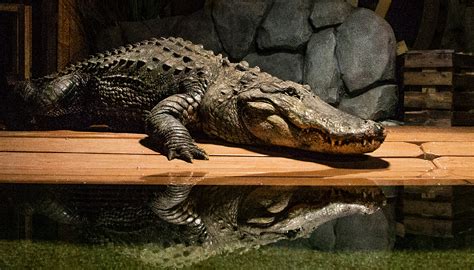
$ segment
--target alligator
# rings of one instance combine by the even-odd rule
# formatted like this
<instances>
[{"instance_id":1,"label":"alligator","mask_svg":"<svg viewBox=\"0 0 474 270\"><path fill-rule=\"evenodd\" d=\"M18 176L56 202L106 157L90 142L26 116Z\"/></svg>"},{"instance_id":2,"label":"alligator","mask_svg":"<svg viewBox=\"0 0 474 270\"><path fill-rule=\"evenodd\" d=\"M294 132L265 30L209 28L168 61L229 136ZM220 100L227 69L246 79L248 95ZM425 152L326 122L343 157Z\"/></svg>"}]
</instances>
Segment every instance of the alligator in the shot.
<instances>
[{"instance_id":1,"label":"alligator","mask_svg":"<svg viewBox=\"0 0 474 270\"><path fill-rule=\"evenodd\" d=\"M373 121L361 119L336 109L324 102L312 92L309 86L279 79L261 71L258 67L249 67L247 62L232 63L226 58L180 38L161 38L144 41L92 56L57 73L40 78L17 83L11 91L0 91L2 106L1 111L10 129L85 129L95 124L104 124L113 130L128 132L146 132L154 145L171 160L176 158L191 162L195 159L208 159L208 155L194 143L190 130L203 132L208 136L232 143L247 145L273 145L330 154L359 154L373 151L381 145L386 135L383 126ZM168 186L154 201L152 209L156 216L170 224L185 226L205 242L214 225L212 221L205 221L202 213L210 210L190 208L192 185L180 186ZM345 212L344 207L335 205L333 210L323 208L318 215L313 215L314 210L297 214L290 212L276 219L289 220L285 225L270 225L259 228L259 234L295 231L306 218L340 211ZM62 216L59 211L52 216ZM208 205L212 210L216 206Z\"/></svg>"},{"instance_id":2,"label":"alligator","mask_svg":"<svg viewBox=\"0 0 474 270\"><path fill-rule=\"evenodd\" d=\"M209 246L221 246L227 243L240 243L250 245L265 245L281 240L309 237L315 228L327 221L354 214L372 214L385 204L385 196L379 187L309 187L287 186L197 186L192 190L177 186L168 187L158 186L131 186L127 187L107 186L62 186L23 188L16 193L24 192L22 198L13 201L17 206L26 201L30 202L29 210L47 216L59 223L72 225L81 241L96 243L134 243L153 242L166 247L181 244L192 245L201 244ZM163 201L169 202L167 198L170 187L176 190L172 195L175 203L169 206L170 211L163 211ZM183 196L174 195L180 191L184 191Z\"/></svg>"},{"instance_id":3,"label":"alligator","mask_svg":"<svg viewBox=\"0 0 474 270\"><path fill-rule=\"evenodd\" d=\"M250 68L247 62L231 63L227 58L215 54L180 38L162 38L145 41L96 55L82 62L70 66L58 73L32 80L17 83L13 91L2 93L6 102L3 109L11 128L84 129L94 124L104 124L117 131L146 132L153 143L170 159L178 158L190 162L194 159L208 159L206 152L195 144L188 129L201 131L211 137L218 138L231 143L251 145L274 145L332 154L356 154L370 152L378 148L385 138L384 128L376 122L361 119L336 109L324 102L312 92L309 86L282 80L260 71L258 67Z\"/></svg>"}]
</instances>

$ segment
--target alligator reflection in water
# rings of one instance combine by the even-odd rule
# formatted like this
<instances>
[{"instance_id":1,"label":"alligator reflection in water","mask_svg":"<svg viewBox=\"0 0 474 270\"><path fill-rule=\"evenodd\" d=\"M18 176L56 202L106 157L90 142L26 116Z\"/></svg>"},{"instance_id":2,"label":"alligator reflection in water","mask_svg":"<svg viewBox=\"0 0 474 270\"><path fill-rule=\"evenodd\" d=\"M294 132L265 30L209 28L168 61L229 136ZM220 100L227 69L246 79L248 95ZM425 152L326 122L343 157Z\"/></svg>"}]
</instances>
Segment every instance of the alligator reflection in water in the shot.
<instances>
[{"instance_id":1,"label":"alligator reflection in water","mask_svg":"<svg viewBox=\"0 0 474 270\"><path fill-rule=\"evenodd\" d=\"M182 244L190 245L221 246L230 243L252 246L268 244L283 239L291 239L309 236L315 228L327 221L357 213L369 214L375 212L386 200L379 187L325 187L261 186L204 186L182 185L165 187L161 186L52 186L38 190L38 186L22 194L25 198L33 198L25 209L47 216L60 223L71 225L80 240L91 242L127 242L134 243L153 242L163 246Z\"/></svg>"}]
</instances>

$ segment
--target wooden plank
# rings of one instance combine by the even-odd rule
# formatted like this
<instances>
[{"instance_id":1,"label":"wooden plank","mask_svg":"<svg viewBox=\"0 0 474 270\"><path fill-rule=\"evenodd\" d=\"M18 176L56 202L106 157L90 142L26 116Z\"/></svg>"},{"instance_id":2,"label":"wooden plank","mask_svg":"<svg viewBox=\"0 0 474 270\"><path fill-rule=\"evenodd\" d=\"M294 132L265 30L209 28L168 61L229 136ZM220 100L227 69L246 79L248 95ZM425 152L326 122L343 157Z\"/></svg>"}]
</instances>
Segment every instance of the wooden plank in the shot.
<instances>
[{"instance_id":1,"label":"wooden plank","mask_svg":"<svg viewBox=\"0 0 474 270\"><path fill-rule=\"evenodd\" d=\"M208 161L196 161L192 164L177 160L167 161L165 157L154 155L79 154L61 153L20 153L2 152L0 156L0 183L49 183L84 184L185 184L190 181L200 181L195 184L230 185L398 185L409 180L420 185L428 184L427 179L420 177L425 173L434 169L434 165L429 161L420 159L400 158L390 158L379 160L374 158L342 161L334 160L300 160L278 157L221 157L217 156ZM445 184L462 184L454 179L444 179Z\"/></svg>"},{"instance_id":2,"label":"wooden plank","mask_svg":"<svg viewBox=\"0 0 474 270\"><path fill-rule=\"evenodd\" d=\"M405 55L405 59L404 68L439 68L441 67L446 68L453 67L453 56L454 51L450 50L429 50L431 51L424 50L418 51L410 51Z\"/></svg>"},{"instance_id":3,"label":"wooden plank","mask_svg":"<svg viewBox=\"0 0 474 270\"><path fill-rule=\"evenodd\" d=\"M431 175L436 178L441 179L443 178L442 174L450 178L466 179L470 183L474 183L474 157L470 156L471 157L452 157L446 156L448 157L440 157L433 160L433 162L439 170L434 170Z\"/></svg>"},{"instance_id":4,"label":"wooden plank","mask_svg":"<svg viewBox=\"0 0 474 270\"><path fill-rule=\"evenodd\" d=\"M474 157L474 141L469 141L467 142L434 142L422 143L421 148L427 155L439 157L442 156L447 156L470 157Z\"/></svg>"},{"instance_id":5,"label":"wooden plank","mask_svg":"<svg viewBox=\"0 0 474 270\"><path fill-rule=\"evenodd\" d=\"M423 235L439 237L453 237L453 221L450 220L432 219L420 217L408 216L404 216L404 222L405 232L407 233Z\"/></svg>"},{"instance_id":6,"label":"wooden plank","mask_svg":"<svg viewBox=\"0 0 474 270\"><path fill-rule=\"evenodd\" d=\"M387 14L389 9L392 2L391 0L379 0L377 5L375 11L376 14L383 18L385 18L386 14Z\"/></svg>"},{"instance_id":7,"label":"wooden plank","mask_svg":"<svg viewBox=\"0 0 474 270\"><path fill-rule=\"evenodd\" d=\"M407 110L412 109L433 109L450 110L452 106L453 98L453 93L448 91L440 92L425 92L427 93L417 92L405 91L404 96L404 106Z\"/></svg>"},{"instance_id":8,"label":"wooden plank","mask_svg":"<svg viewBox=\"0 0 474 270\"><path fill-rule=\"evenodd\" d=\"M31 76L32 58L32 8L31 6L25 6L24 9L24 49L23 47L24 53L24 74L22 74L25 79L30 79Z\"/></svg>"},{"instance_id":9,"label":"wooden plank","mask_svg":"<svg viewBox=\"0 0 474 270\"><path fill-rule=\"evenodd\" d=\"M63 138L23 137L0 137L0 152L31 152L54 153L92 153L115 154L143 154L148 155L159 154L154 151L140 144L140 139L128 138ZM211 156L268 156L270 153L276 156L284 154L291 156L300 156L302 152L285 149L275 150L270 152L268 148L220 144L214 144L210 142L202 142L197 144ZM369 156L378 157L418 157L423 156L423 152L418 145L400 142L387 142Z\"/></svg>"},{"instance_id":10,"label":"wooden plank","mask_svg":"<svg viewBox=\"0 0 474 270\"><path fill-rule=\"evenodd\" d=\"M405 71L403 74L403 83L406 85L422 85L426 86L437 85L448 86L452 85L453 81L453 77L452 72L448 71L441 71L423 72L419 72Z\"/></svg>"},{"instance_id":11,"label":"wooden plank","mask_svg":"<svg viewBox=\"0 0 474 270\"><path fill-rule=\"evenodd\" d=\"M408 46L407 46L405 41L403 40L398 42L397 41L396 48L396 55L399 56L407 53L408 51Z\"/></svg>"},{"instance_id":12,"label":"wooden plank","mask_svg":"<svg viewBox=\"0 0 474 270\"><path fill-rule=\"evenodd\" d=\"M453 111L452 125L459 126L474 126L474 110L469 110L471 111Z\"/></svg>"},{"instance_id":13,"label":"wooden plank","mask_svg":"<svg viewBox=\"0 0 474 270\"><path fill-rule=\"evenodd\" d=\"M452 157L448 156L444 157L445 156L433 160L433 162L438 168L446 170L467 170L471 171L471 175L474 175L474 156L460 157Z\"/></svg>"},{"instance_id":14,"label":"wooden plank","mask_svg":"<svg viewBox=\"0 0 474 270\"><path fill-rule=\"evenodd\" d=\"M18 12L21 5L20 4L2 3L0 5L0 12L10 12L14 13Z\"/></svg>"},{"instance_id":15,"label":"wooden plank","mask_svg":"<svg viewBox=\"0 0 474 270\"><path fill-rule=\"evenodd\" d=\"M390 127L386 127L387 135L386 142L399 142L416 143L444 141L449 142L453 142L474 141L474 127L452 127L448 128L434 127L408 126L392 126ZM130 133L94 132L84 131L57 130L55 131L0 131L0 137L7 137L32 138L36 137L49 138L116 138L135 139L139 140L145 138L146 134Z\"/></svg>"},{"instance_id":16,"label":"wooden plank","mask_svg":"<svg viewBox=\"0 0 474 270\"><path fill-rule=\"evenodd\" d=\"M81 138L74 137L70 138L57 138L27 137L0 137L0 152L25 152L48 153L87 153L110 154L131 154L158 155L160 154L146 147L140 143L140 139L130 138L87 138L89 137ZM254 151L239 147L234 147L223 145L219 145L208 143L199 143L198 145L211 155L226 155L230 156L234 155L243 156L266 156L267 154Z\"/></svg>"},{"instance_id":17,"label":"wooden plank","mask_svg":"<svg viewBox=\"0 0 474 270\"><path fill-rule=\"evenodd\" d=\"M463 193L461 192L467 189L463 187L458 189L456 186L405 186L403 192L404 196L411 198L431 200L444 201L450 201L455 194Z\"/></svg>"},{"instance_id":18,"label":"wooden plank","mask_svg":"<svg viewBox=\"0 0 474 270\"><path fill-rule=\"evenodd\" d=\"M424 217L428 217L453 218L455 209L453 209L453 204L450 202L439 202L431 201L415 200L411 200L403 199L403 213L410 215L419 215Z\"/></svg>"},{"instance_id":19,"label":"wooden plank","mask_svg":"<svg viewBox=\"0 0 474 270\"><path fill-rule=\"evenodd\" d=\"M121 138L138 139L142 139L146 137L146 134L132 133L122 133L104 132L82 131L60 130L54 130L50 131L0 131L0 137L19 137L24 138L28 137L35 138L33 137L54 138Z\"/></svg>"},{"instance_id":20,"label":"wooden plank","mask_svg":"<svg viewBox=\"0 0 474 270\"><path fill-rule=\"evenodd\" d=\"M401 142L416 143L420 144L426 142L467 142L465 141L474 142L474 127L452 127L448 128L434 127L406 126L401 127L387 127L387 135L386 142L392 142L396 141Z\"/></svg>"},{"instance_id":21,"label":"wooden plank","mask_svg":"<svg viewBox=\"0 0 474 270\"><path fill-rule=\"evenodd\" d=\"M452 115L452 111L442 110L419 110L415 111L405 111L404 117L404 121L405 121L407 125L426 126L433 126L442 127L446 128L451 126Z\"/></svg>"},{"instance_id":22,"label":"wooden plank","mask_svg":"<svg viewBox=\"0 0 474 270\"><path fill-rule=\"evenodd\" d=\"M467 111L473 109L474 109L474 92L456 92L454 93L453 94L453 105L453 110L456 111Z\"/></svg>"}]
</instances>

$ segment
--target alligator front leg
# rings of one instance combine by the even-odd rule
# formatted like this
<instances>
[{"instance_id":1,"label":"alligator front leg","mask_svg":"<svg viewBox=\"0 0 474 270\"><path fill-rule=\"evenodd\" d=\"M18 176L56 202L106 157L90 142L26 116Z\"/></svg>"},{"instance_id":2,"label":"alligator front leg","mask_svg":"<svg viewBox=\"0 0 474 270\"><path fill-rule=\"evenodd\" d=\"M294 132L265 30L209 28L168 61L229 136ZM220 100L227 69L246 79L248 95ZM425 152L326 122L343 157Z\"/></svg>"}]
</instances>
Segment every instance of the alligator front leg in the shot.
<instances>
[{"instance_id":1,"label":"alligator front leg","mask_svg":"<svg viewBox=\"0 0 474 270\"><path fill-rule=\"evenodd\" d=\"M147 129L151 139L161 145L168 159L179 158L191 163L193 159L208 159L207 154L195 144L185 125L192 123L197 121L197 110L205 91L206 86L201 80L193 78L188 78L181 83L180 87L185 90L185 93L175 94L159 102L152 110L147 119Z\"/></svg>"},{"instance_id":2,"label":"alligator front leg","mask_svg":"<svg viewBox=\"0 0 474 270\"><path fill-rule=\"evenodd\" d=\"M159 216L163 220L176 225L186 225L191 231L191 237L186 241L205 241L207 238L207 232L206 228L198 214L194 211L193 206L188 199L189 194L193 186L191 185L171 185L167 186L166 190L158 194L155 199L151 202L150 206L153 212Z\"/></svg>"}]
</instances>

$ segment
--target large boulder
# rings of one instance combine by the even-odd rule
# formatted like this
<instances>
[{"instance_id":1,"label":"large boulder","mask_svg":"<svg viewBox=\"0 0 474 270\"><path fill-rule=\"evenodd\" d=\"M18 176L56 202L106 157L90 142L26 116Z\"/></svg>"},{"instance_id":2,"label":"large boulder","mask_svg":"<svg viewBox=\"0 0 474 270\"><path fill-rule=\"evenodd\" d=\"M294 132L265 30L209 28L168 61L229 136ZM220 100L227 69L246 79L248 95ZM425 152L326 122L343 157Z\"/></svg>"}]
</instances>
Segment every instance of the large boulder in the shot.
<instances>
[{"instance_id":1,"label":"large boulder","mask_svg":"<svg viewBox=\"0 0 474 270\"><path fill-rule=\"evenodd\" d=\"M360 8L355 10L337 30L337 46L336 53L343 79L348 91L351 95L362 92L369 86L378 81L395 80L395 50L396 40L391 26L384 20L378 16L373 11L366 9Z\"/></svg>"},{"instance_id":2,"label":"large boulder","mask_svg":"<svg viewBox=\"0 0 474 270\"><path fill-rule=\"evenodd\" d=\"M395 217L395 203L390 202L380 210L370 215L364 215L356 214L330 221L323 224L317 228L311 235L309 239L309 244L312 248L324 251L337 251L350 250L355 251L368 250L387 251L393 248L395 241L395 228L396 224Z\"/></svg>"},{"instance_id":3,"label":"large boulder","mask_svg":"<svg viewBox=\"0 0 474 270\"><path fill-rule=\"evenodd\" d=\"M226 1L215 1L212 11L212 15L215 23L216 29L222 43L223 48L231 58L240 59L244 57L249 51L253 42L257 28L260 24L266 11L271 4L272 0L240 1L242 0L230 0Z\"/></svg>"},{"instance_id":4,"label":"large boulder","mask_svg":"<svg viewBox=\"0 0 474 270\"><path fill-rule=\"evenodd\" d=\"M256 53L253 53L246 56L243 60L247 61L251 66L259 66L261 70L269 73L281 79L285 80L289 80L300 83L302 82L303 60L303 56L299 54L285 53L277 53L269 55L260 55Z\"/></svg>"},{"instance_id":5,"label":"large boulder","mask_svg":"<svg viewBox=\"0 0 474 270\"><path fill-rule=\"evenodd\" d=\"M317 29L340 24L346 19L354 8L352 5L343 0L316 0L314 4L312 12L310 16L310 20L313 26Z\"/></svg>"},{"instance_id":6,"label":"large boulder","mask_svg":"<svg viewBox=\"0 0 474 270\"><path fill-rule=\"evenodd\" d=\"M313 34L307 46L304 68L304 82L311 86L313 92L323 99L325 101L333 105L339 103L340 99L340 95L343 91L343 85L338 68L337 60L335 56L336 42L335 32L332 28Z\"/></svg>"},{"instance_id":7,"label":"large boulder","mask_svg":"<svg viewBox=\"0 0 474 270\"><path fill-rule=\"evenodd\" d=\"M189 16L183 17L183 19L177 23L175 31L175 36L181 37L184 39L192 41L194 43L203 45L205 49L211 50L216 53L223 52L222 46L217 33L215 29L212 17L210 10L203 9Z\"/></svg>"},{"instance_id":8,"label":"large boulder","mask_svg":"<svg viewBox=\"0 0 474 270\"><path fill-rule=\"evenodd\" d=\"M257 36L257 44L260 49L278 49L295 50L303 46L309 39L312 33L312 29L308 19L311 11L312 0L289 1L285 0L276 0L259 30Z\"/></svg>"},{"instance_id":9,"label":"large boulder","mask_svg":"<svg viewBox=\"0 0 474 270\"><path fill-rule=\"evenodd\" d=\"M380 120L389 118L395 116L397 111L398 93L398 87L395 85L383 85L370 90L362 94L352 98L346 96L342 98L338 108L349 113L360 117L364 119Z\"/></svg>"},{"instance_id":10,"label":"large boulder","mask_svg":"<svg viewBox=\"0 0 474 270\"><path fill-rule=\"evenodd\" d=\"M341 218L337 220L337 222L334 227L334 231L336 235L336 241L334 249L337 250L380 250L378 251L389 250L392 248L392 231L389 223L394 221L388 221L383 211L380 210L370 215L364 215L358 214Z\"/></svg>"}]
</instances>

